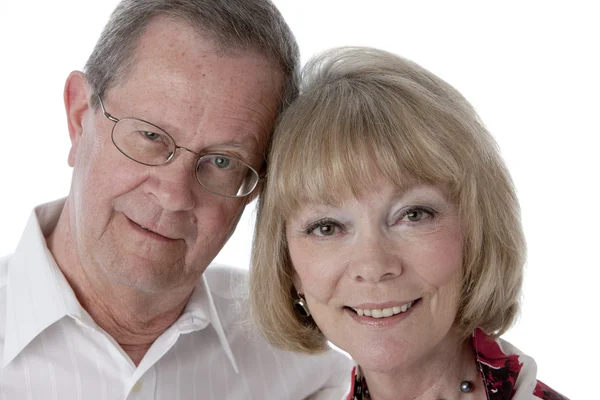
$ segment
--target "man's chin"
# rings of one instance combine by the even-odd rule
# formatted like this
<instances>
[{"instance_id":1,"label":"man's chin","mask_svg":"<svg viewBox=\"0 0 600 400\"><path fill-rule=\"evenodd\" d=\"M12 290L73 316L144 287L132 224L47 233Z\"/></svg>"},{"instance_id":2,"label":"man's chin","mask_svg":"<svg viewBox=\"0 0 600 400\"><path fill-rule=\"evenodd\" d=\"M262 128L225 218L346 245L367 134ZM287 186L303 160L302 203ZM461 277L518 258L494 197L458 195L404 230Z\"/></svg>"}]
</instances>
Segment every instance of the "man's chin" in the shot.
<instances>
[{"instance_id":1,"label":"man's chin","mask_svg":"<svg viewBox=\"0 0 600 400\"><path fill-rule=\"evenodd\" d=\"M107 276L110 280L123 286L144 293L160 293L190 283L189 271L186 270L183 260L149 260L139 256L137 257L128 257L128 260L120 259L118 263L112 263L104 269Z\"/></svg>"}]
</instances>

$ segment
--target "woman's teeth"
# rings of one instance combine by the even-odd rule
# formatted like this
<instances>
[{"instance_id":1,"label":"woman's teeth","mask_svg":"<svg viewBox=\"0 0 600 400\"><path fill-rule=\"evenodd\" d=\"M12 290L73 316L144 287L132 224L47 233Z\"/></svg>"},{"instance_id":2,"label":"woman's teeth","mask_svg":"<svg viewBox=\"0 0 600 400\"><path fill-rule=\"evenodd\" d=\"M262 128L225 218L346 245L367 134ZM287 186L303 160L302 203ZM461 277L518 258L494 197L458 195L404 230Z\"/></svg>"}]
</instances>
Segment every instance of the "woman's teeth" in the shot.
<instances>
[{"instance_id":1,"label":"woman's teeth","mask_svg":"<svg viewBox=\"0 0 600 400\"><path fill-rule=\"evenodd\" d=\"M398 314L406 311L411 308L413 303L412 301L408 303L401 306L397 306L381 309L364 309L352 308L359 316L366 316L378 319L379 318L383 318Z\"/></svg>"}]
</instances>

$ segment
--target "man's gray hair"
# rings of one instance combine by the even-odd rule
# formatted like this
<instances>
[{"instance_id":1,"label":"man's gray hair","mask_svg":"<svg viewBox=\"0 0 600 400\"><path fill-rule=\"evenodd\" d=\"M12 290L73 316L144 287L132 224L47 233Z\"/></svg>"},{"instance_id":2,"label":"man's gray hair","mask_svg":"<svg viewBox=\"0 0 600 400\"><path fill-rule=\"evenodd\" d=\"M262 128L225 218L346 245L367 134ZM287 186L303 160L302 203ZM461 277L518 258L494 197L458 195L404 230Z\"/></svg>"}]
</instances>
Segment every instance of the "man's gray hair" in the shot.
<instances>
[{"instance_id":1,"label":"man's gray hair","mask_svg":"<svg viewBox=\"0 0 600 400\"><path fill-rule=\"evenodd\" d=\"M140 37L151 20L159 15L181 20L212 41L219 53L226 55L254 51L259 53L280 66L285 83L280 109L283 110L298 95L299 55L298 46L292 33L276 7L268 0L123 0L113 12L85 66L86 77L94 93L101 96L123 79L132 68L135 61L134 53ZM97 96L92 96L92 105L95 108L99 106Z\"/></svg>"}]
</instances>

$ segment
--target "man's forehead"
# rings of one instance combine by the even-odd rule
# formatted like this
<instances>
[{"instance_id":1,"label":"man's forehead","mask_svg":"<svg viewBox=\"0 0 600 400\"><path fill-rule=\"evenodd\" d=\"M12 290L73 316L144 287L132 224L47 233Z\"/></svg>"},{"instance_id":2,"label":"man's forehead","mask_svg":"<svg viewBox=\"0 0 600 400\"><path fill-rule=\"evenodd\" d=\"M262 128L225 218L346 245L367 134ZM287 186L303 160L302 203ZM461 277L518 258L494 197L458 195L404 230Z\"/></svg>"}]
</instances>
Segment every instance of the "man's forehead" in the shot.
<instances>
[{"instance_id":1,"label":"man's forehead","mask_svg":"<svg viewBox=\"0 0 600 400\"><path fill-rule=\"evenodd\" d=\"M138 49L142 49L143 47L148 45L152 46L156 43L162 43L167 47L178 47L181 43L188 42L193 42L194 46L203 51L217 51L217 46L211 35L208 31L204 32L194 28L183 19L171 17L164 15L158 15L150 19L139 38Z\"/></svg>"},{"instance_id":2,"label":"man's forehead","mask_svg":"<svg viewBox=\"0 0 600 400\"><path fill-rule=\"evenodd\" d=\"M130 56L125 64L121 75L112 87L127 85L128 81L136 80L152 82L169 80L172 86L181 85L185 86L195 82L204 82L203 90L220 91L222 85L228 81L234 81L242 90L245 85L267 84L274 79L280 79L279 89L283 89L282 79L283 73L278 62L251 48L244 50L236 48L226 51L212 39L213 35L195 29L182 19L160 15L152 18L135 43ZM266 69L267 74L255 74L252 70ZM276 93L277 99L280 100L280 93ZM270 98L276 98L272 93Z\"/></svg>"},{"instance_id":3,"label":"man's forehead","mask_svg":"<svg viewBox=\"0 0 600 400\"><path fill-rule=\"evenodd\" d=\"M281 100L283 85L283 74L279 65L252 50L241 53L222 53L207 35L203 35L181 20L163 17L155 17L140 38L131 60L132 64L124 78L105 94L111 113L117 117L134 117L146 120L158 126L173 136L177 142L203 148L203 143L187 143L196 133L212 130L210 144L215 146L226 145L234 150L249 149L262 154L271 133Z\"/></svg>"}]
</instances>

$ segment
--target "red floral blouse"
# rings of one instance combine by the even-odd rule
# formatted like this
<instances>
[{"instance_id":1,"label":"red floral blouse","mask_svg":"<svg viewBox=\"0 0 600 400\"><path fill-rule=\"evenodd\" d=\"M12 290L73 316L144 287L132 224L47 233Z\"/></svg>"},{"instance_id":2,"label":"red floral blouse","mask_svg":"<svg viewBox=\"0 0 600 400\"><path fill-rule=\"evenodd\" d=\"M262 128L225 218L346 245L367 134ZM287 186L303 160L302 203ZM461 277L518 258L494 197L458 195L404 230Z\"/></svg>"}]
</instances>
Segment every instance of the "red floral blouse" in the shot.
<instances>
[{"instance_id":1,"label":"red floral blouse","mask_svg":"<svg viewBox=\"0 0 600 400\"><path fill-rule=\"evenodd\" d=\"M487 400L529 400L533 399L554 400L569 400L537 379L536 378L537 366L532 358L523 354L516 348L509 343L501 339L493 340L486 335L482 330L476 329L472 337L472 344L478 369L481 373L482 383L486 389ZM352 372L352 382L350 392L346 400L365 400L369 398L367 385L359 367L355 366Z\"/></svg>"}]
</instances>

